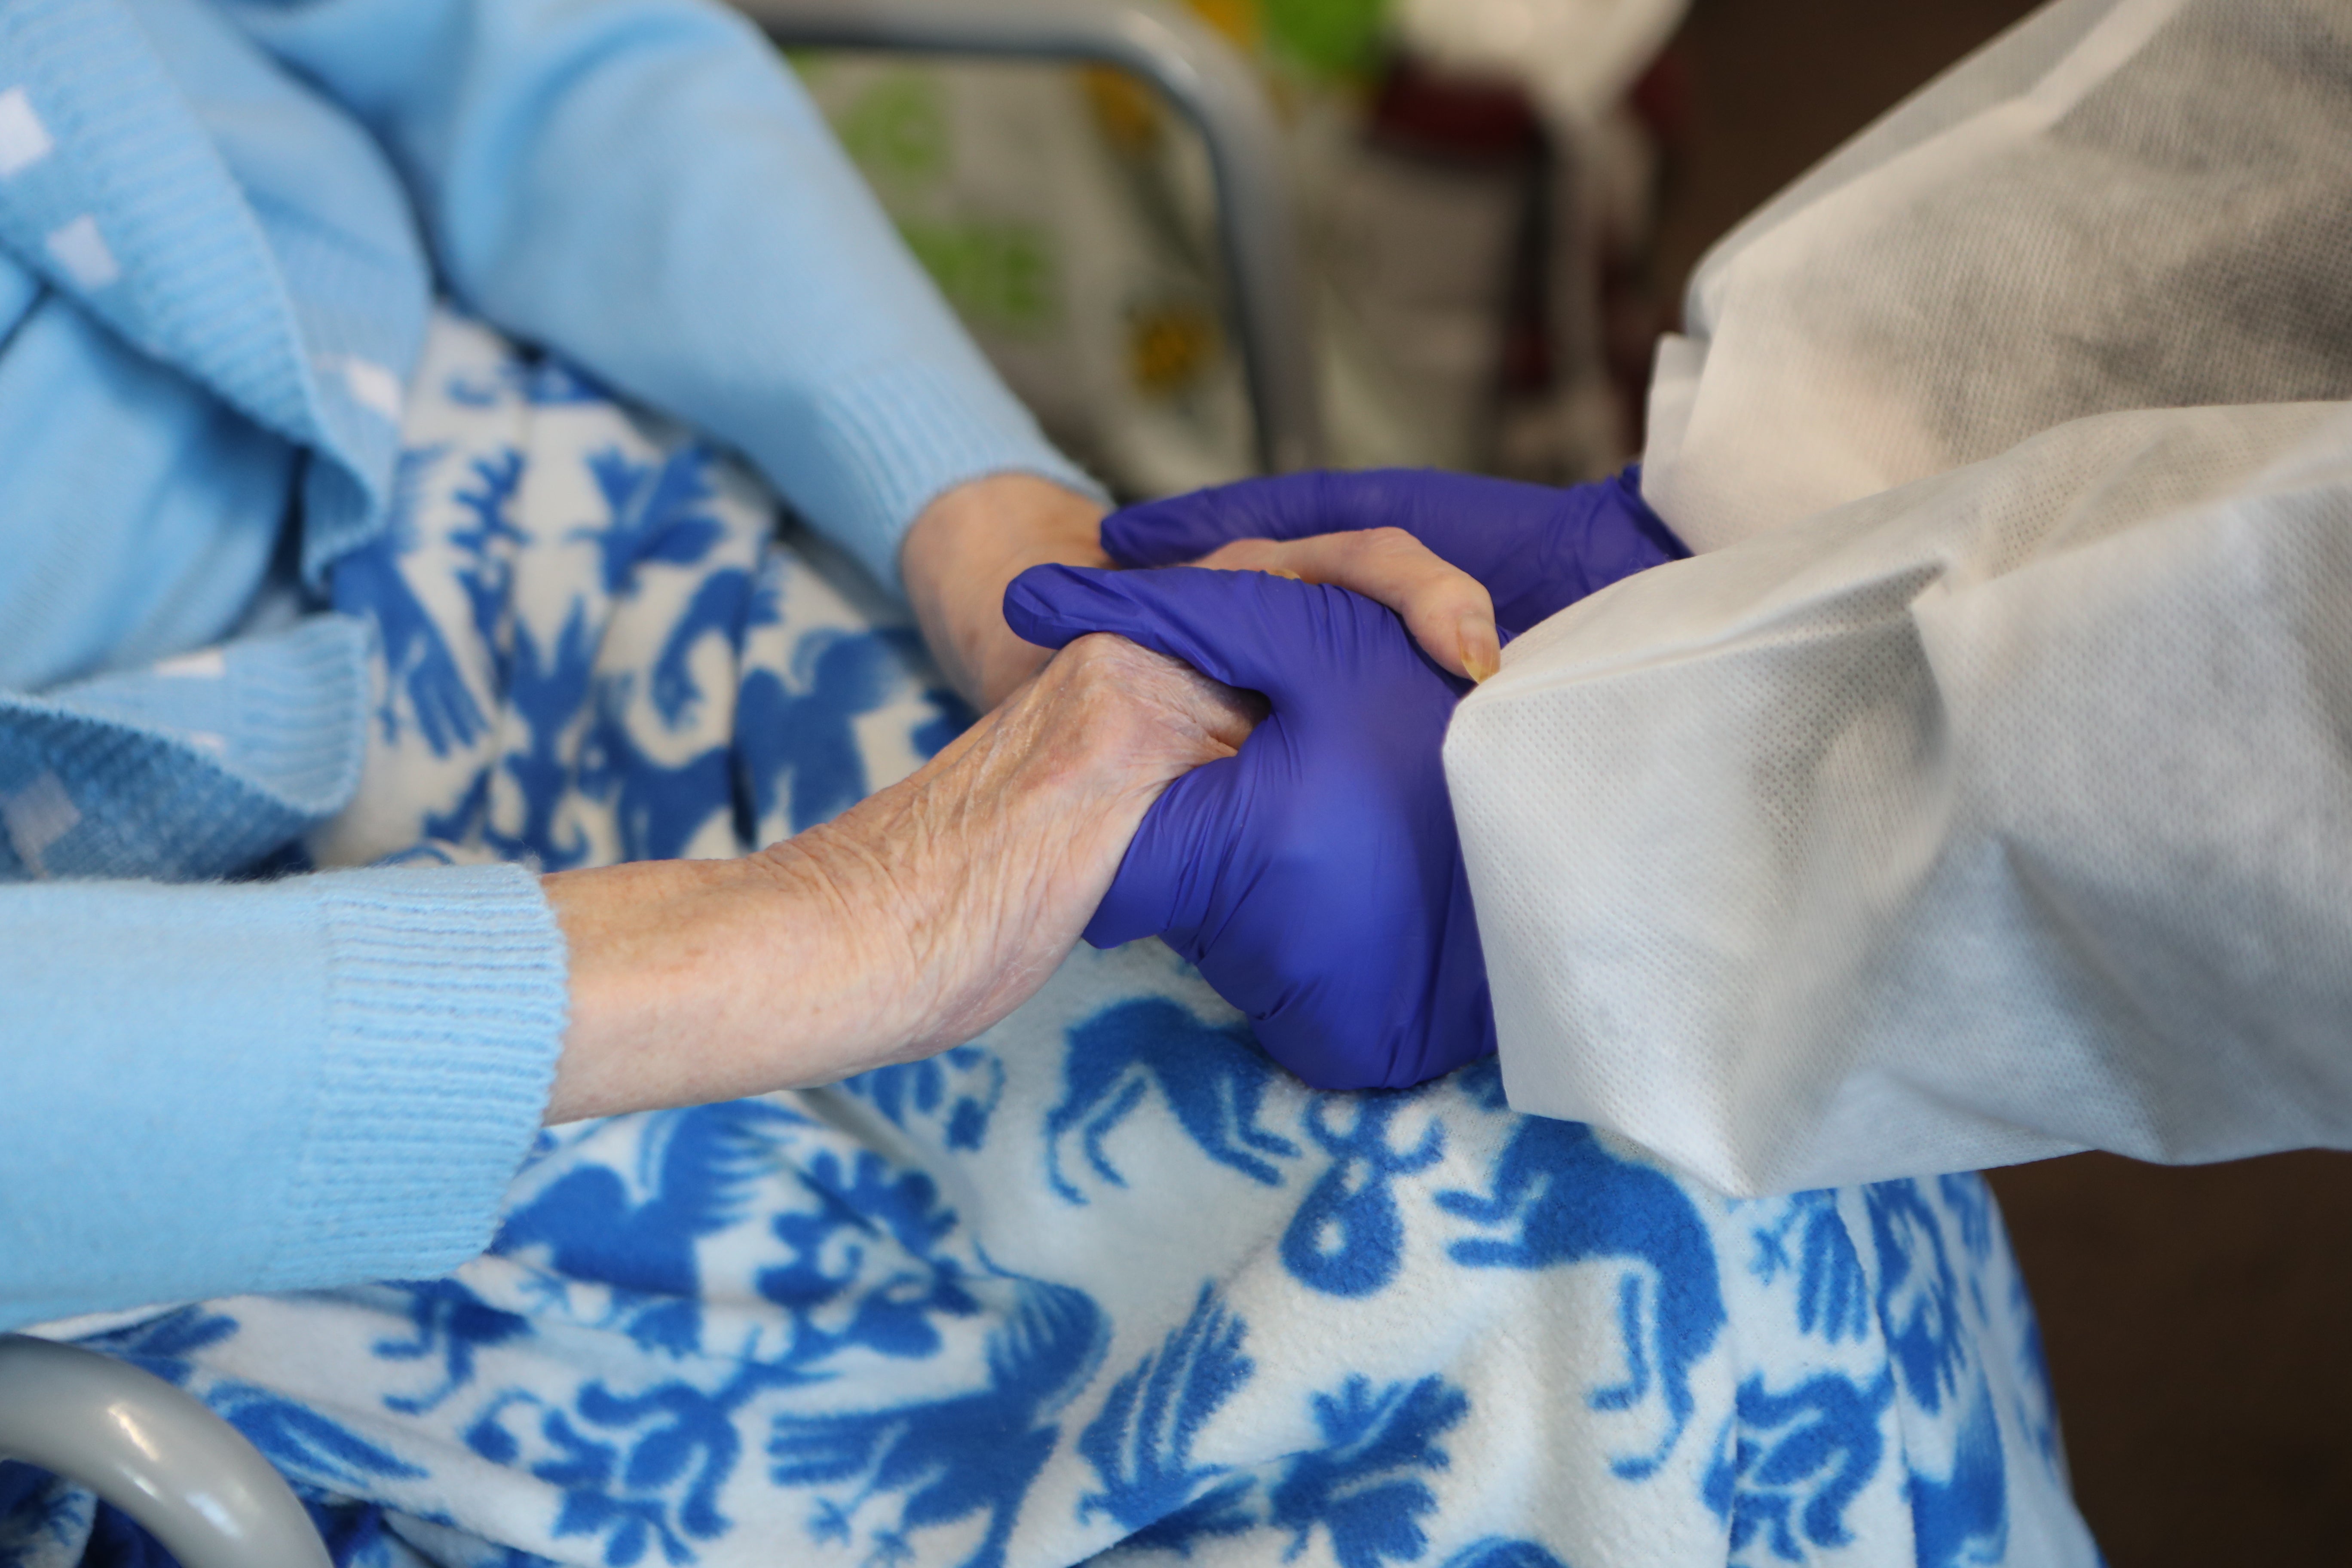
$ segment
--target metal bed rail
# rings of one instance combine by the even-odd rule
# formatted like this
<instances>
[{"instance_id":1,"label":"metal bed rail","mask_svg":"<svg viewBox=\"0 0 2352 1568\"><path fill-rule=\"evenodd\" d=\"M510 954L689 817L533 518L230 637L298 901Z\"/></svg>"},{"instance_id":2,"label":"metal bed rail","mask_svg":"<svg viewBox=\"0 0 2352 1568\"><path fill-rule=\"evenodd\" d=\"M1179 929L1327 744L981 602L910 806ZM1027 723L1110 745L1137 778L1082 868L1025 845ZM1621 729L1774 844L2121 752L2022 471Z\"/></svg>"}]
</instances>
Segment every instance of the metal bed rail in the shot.
<instances>
[{"instance_id":1,"label":"metal bed rail","mask_svg":"<svg viewBox=\"0 0 2352 1568\"><path fill-rule=\"evenodd\" d=\"M1286 153L1267 93L1251 68L1224 39L1181 12L1150 0L1111 5L1095 0L732 0L780 46L1103 65L1131 73L1150 82L1201 132L1212 168L1232 334L1243 355L1259 464L1268 473L1319 467L1326 454L1311 300L1302 265Z\"/></svg>"}]
</instances>

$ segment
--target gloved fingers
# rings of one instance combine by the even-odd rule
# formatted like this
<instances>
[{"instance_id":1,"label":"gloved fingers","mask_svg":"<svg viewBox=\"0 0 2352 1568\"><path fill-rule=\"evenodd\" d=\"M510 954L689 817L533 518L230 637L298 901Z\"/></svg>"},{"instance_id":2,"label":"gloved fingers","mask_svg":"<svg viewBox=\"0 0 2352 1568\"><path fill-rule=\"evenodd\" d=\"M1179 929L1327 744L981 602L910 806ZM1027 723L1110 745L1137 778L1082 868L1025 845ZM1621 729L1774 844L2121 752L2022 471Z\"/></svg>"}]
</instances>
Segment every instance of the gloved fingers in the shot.
<instances>
[{"instance_id":1,"label":"gloved fingers","mask_svg":"<svg viewBox=\"0 0 2352 1568\"><path fill-rule=\"evenodd\" d=\"M1436 555L1412 535L1396 528L1380 528L1285 541L1267 539L1237 540L1216 550L1196 563L1205 569L1254 571L1349 589L1395 610L1421 647L1447 672L1481 682L1499 669L1500 643L1491 595L1476 579Z\"/></svg>"},{"instance_id":2,"label":"gloved fingers","mask_svg":"<svg viewBox=\"0 0 2352 1568\"><path fill-rule=\"evenodd\" d=\"M1385 607L1345 591L1259 573L1176 568L1145 572L1104 571L1055 564L1033 567L1013 580L1005 593L1004 616L1016 634L1035 644L1056 648L1092 632L1111 632L1154 651L1184 660L1213 679L1265 694L1280 710L1346 685L1381 677L1392 658L1418 658L1402 641L1395 616Z\"/></svg>"},{"instance_id":3,"label":"gloved fingers","mask_svg":"<svg viewBox=\"0 0 2352 1568\"><path fill-rule=\"evenodd\" d=\"M1405 524L1411 494L1393 482L1396 470L1342 471L1328 470L1256 478L1123 508L1104 520L1100 532L1103 548L1118 564L1129 567L1192 564L1231 541L1252 538L1286 540L1323 533Z\"/></svg>"}]
</instances>

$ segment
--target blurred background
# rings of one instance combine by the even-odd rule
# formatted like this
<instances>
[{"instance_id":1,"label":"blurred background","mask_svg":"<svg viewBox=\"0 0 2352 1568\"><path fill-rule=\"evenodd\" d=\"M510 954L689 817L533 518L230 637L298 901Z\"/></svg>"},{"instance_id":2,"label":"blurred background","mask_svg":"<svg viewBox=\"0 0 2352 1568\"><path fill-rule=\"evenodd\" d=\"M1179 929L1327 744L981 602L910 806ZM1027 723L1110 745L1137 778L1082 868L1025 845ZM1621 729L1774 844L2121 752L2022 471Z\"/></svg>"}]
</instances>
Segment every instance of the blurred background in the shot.
<instances>
[{"instance_id":1,"label":"blurred background","mask_svg":"<svg viewBox=\"0 0 2352 1568\"><path fill-rule=\"evenodd\" d=\"M1287 135L1315 289L1322 390L1334 460L1345 465L1427 462L1560 483L1603 474L1638 452L1650 351L1705 248L1755 205L1895 101L2032 8L2019 0L1189 0L1190 10L1250 57L1269 86ZM2185 1171L2087 1155L1993 1174L2039 1308L2079 1500L2116 1568L2352 1563L2352 1155L2309 1153ZM1252 448L1240 368L1223 325L1205 156L1147 88L1108 71L803 55L794 60L905 235L1003 372L1066 447L1127 497L1160 493L1249 473Z\"/></svg>"}]
</instances>

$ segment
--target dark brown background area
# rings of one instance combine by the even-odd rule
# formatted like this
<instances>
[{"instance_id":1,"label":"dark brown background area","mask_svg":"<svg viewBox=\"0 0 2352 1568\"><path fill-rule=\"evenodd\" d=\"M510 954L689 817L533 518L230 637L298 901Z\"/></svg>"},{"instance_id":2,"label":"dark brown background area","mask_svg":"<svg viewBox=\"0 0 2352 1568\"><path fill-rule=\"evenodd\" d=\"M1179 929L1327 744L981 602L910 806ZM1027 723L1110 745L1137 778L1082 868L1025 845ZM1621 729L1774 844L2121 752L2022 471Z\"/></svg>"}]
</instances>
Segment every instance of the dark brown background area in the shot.
<instances>
[{"instance_id":1,"label":"dark brown background area","mask_svg":"<svg viewBox=\"0 0 2352 1568\"><path fill-rule=\"evenodd\" d=\"M2220 1564L2334 1568L2352 1563L2352 1154L2302 1153L2211 1167L2172 1170L2093 1154L1992 1174L2040 1313L2079 1500L2114 1568L2211 1568ZM1942 68L2032 8L2015 0L1697 0L1677 47L1685 132L1671 166L1651 282L1670 321L1688 270L1709 242L1815 160Z\"/></svg>"}]
</instances>

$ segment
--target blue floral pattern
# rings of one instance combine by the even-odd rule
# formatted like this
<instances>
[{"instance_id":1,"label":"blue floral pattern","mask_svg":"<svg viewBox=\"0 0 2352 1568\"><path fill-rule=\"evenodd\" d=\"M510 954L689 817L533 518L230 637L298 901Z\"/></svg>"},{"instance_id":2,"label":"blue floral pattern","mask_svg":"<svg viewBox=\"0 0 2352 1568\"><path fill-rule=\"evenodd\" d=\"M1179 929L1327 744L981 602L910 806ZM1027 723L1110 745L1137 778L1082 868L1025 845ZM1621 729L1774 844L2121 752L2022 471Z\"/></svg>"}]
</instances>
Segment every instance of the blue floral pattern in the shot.
<instances>
[{"instance_id":1,"label":"blue floral pattern","mask_svg":"<svg viewBox=\"0 0 2352 1568\"><path fill-rule=\"evenodd\" d=\"M518 1177L490 1251L447 1279L184 1308L94 1342L191 1389L257 1441L312 1503L342 1568L803 1564L868 1568L1056 1568L1084 1560L1388 1568L1592 1568L1601 1563L2089 1563L2096 1559L2067 1498L2032 1317L1985 1187L1971 1175L1735 1204L1587 1127L1513 1114L1491 1061L1406 1093L1318 1094L1275 1068L1237 1016L1162 947L1079 952L1031 1003L970 1046L830 1089L553 1130ZM905 626L880 624L775 532L774 505L730 462L471 325L443 319L421 372L394 532L335 584L382 636L374 748L359 803L312 846L322 864L406 852L567 868L646 855L738 853L822 819L917 766L964 721ZM0 1568L142 1563L128 1523L72 1488L0 1464Z\"/></svg>"}]
</instances>

